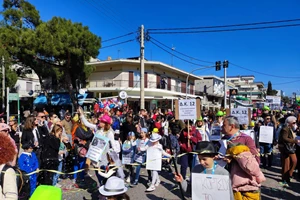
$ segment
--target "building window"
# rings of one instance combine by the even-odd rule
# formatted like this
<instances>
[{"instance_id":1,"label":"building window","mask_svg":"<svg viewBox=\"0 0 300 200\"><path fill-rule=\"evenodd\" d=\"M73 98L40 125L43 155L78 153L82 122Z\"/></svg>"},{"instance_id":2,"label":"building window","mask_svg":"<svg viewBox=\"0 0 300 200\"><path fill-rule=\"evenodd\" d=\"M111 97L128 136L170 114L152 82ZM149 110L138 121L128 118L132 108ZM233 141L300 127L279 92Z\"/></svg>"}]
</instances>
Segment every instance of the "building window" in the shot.
<instances>
[{"instance_id":1,"label":"building window","mask_svg":"<svg viewBox=\"0 0 300 200\"><path fill-rule=\"evenodd\" d=\"M32 82L26 82L26 91L28 92L32 90L33 89L32 86Z\"/></svg>"}]
</instances>

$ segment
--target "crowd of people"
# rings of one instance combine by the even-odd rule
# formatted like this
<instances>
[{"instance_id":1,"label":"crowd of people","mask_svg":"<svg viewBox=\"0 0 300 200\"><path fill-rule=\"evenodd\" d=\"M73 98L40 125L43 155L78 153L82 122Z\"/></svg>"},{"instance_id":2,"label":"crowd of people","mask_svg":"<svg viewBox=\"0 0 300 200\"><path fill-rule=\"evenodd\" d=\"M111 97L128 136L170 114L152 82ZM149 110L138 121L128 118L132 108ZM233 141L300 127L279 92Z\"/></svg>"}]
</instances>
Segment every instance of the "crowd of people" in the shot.
<instances>
[{"instance_id":1,"label":"crowd of people","mask_svg":"<svg viewBox=\"0 0 300 200\"><path fill-rule=\"evenodd\" d=\"M128 189L140 183L140 172L147 159L147 151L150 147L158 150L158 157L167 158L162 160L162 169L175 175L174 180L180 184L185 192L191 193L191 178L187 175L188 168L191 173L199 173L225 175L230 177L231 184L230 198L235 200L250 199L260 199L260 184L266 180L260 168L270 169L273 164L273 148L278 145L281 157L282 177L282 184L286 187L295 177L295 168L300 174L300 166L296 159L300 157L300 131L296 123L300 122L298 112L272 111L266 106L261 109L253 109L250 124L240 124L238 118L229 115L223 110L218 111L204 110L198 119L190 120L178 120L171 109L166 110L156 109L149 113L144 108L135 114L125 103L122 107L114 108L106 107L88 115L80 108L75 112L49 113L44 110L38 110L28 114L23 123L18 124L15 116L11 116L7 123L0 123L0 168L1 174L0 181L0 199L20 199L20 193L16 179L16 167L25 173L29 175L30 189L23 199L29 198L34 192L38 185L49 185L61 188L60 179L69 178L73 181L71 187L79 187L85 183L85 175L92 173L88 168L96 168L95 173L97 180L100 194L111 199L131 199L125 194ZM91 145L101 146L100 142L94 138L101 136L107 138L108 145L102 147L101 157L97 161L89 159L87 154ZM160 186L160 170L147 170L148 176L148 183L146 192L151 192ZM263 143L258 140L262 126L269 126L273 128L273 143ZM180 173L175 174L170 157L180 164ZM212 129L215 129L219 127L219 140L212 136ZM51 170L59 171L65 175L56 174ZM246 134L244 130L250 130L252 135ZM79 172L68 176L68 173L74 171Z\"/></svg>"}]
</instances>

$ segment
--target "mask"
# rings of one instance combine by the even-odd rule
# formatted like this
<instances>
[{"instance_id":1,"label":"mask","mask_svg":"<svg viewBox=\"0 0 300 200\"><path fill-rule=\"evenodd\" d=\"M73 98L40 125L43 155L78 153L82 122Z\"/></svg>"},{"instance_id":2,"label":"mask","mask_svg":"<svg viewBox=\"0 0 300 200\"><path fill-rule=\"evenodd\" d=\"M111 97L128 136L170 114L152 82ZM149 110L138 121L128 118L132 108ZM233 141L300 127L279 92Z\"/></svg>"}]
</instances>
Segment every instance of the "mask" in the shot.
<instances>
[{"instance_id":1,"label":"mask","mask_svg":"<svg viewBox=\"0 0 300 200\"><path fill-rule=\"evenodd\" d=\"M295 131L297 130L297 125L295 125L297 124L293 125L292 130Z\"/></svg>"}]
</instances>

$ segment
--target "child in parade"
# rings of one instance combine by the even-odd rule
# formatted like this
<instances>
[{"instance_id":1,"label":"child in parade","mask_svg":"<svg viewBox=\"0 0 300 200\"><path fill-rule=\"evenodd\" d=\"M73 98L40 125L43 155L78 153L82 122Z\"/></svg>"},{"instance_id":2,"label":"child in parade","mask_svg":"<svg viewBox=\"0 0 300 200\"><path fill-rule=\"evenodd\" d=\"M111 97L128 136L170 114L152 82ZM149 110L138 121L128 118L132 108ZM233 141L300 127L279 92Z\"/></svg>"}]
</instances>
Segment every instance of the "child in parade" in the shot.
<instances>
[{"instance_id":1,"label":"child in parade","mask_svg":"<svg viewBox=\"0 0 300 200\"><path fill-rule=\"evenodd\" d=\"M18 160L18 164L19 168L27 173L30 173L35 171L39 169L38 160L34 152L33 151L34 145L29 143L25 143L27 144L23 144L22 147L24 151L20 156ZM36 188L37 182L37 173L30 175L29 179L30 181L30 196L32 195Z\"/></svg>"},{"instance_id":2,"label":"child in parade","mask_svg":"<svg viewBox=\"0 0 300 200\"><path fill-rule=\"evenodd\" d=\"M159 142L159 140L163 137L157 133L152 133L150 140L150 146L158 149L161 154L161 156L171 157L171 155L167 153L163 150L162 146ZM159 186L160 182L159 175L158 176L158 171L154 170L152 170L152 180L151 184L147 190L145 191L150 192L155 190L155 187Z\"/></svg>"},{"instance_id":3,"label":"child in parade","mask_svg":"<svg viewBox=\"0 0 300 200\"><path fill-rule=\"evenodd\" d=\"M99 167L98 172L100 176L104 178L102 183L105 184L108 178L112 176L116 176L121 179L124 180L125 175L122 166L122 164L117 153L112 149L110 149L106 155L107 155L108 165L104 168Z\"/></svg>"},{"instance_id":4,"label":"child in parade","mask_svg":"<svg viewBox=\"0 0 300 200\"><path fill-rule=\"evenodd\" d=\"M131 175L132 177L134 173L133 172L134 169L132 165L136 146L136 142L135 133L133 132L129 132L127 138L126 142L125 140L122 146L122 164L124 164L126 169L128 169L129 172L126 179L126 182L129 183L131 182Z\"/></svg>"},{"instance_id":5,"label":"child in parade","mask_svg":"<svg viewBox=\"0 0 300 200\"><path fill-rule=\"evenodd\" d=\"M62 172L63 164L65 156L66 158L67 151L66 147L62 140L62 137L61 139L60 145L59 149L58 158L59 163L57 171ZM53 185L59 187L61 187L60 183L59 185L58 183L58 179L60 176L60 174L56 173L55 175L54 173L53 181Z\"/></svg>"},{"instance_id":6,"label":"child in parade","mask_svg":"<svg viewBox=\"0 0 300 200\"><path fill-rule=\"evenodd\" d=\"M135 162L139 164L136 168L135 181L134 179L133 185L137 185L139 180L140 172L142 164L143 163L146 161L146 150L149 144L148 133L148 132L147 128L141 128L140 138L136 140L136 147ZM151 179L151 171L149 170L147 170L148 174L148 180Z\"/></svg>"},{"instance_id":7,"label":"child in parade","mask_svg":"<svg viewBox=\"0 0 300 200\"><path fill-rule=\"evenodd\" d=\"M260 200L260 189L261 183L265 181L266 179L260 169L259 165L254 156L250 151L249 147L245 145L239 144L233 144L228 146L226 153L226 155L230 164L230 173L232 184L233 191L235 200L251 199L256 200Z\"/></svg>"},{"instance_id":8,"label":"child in parade","mask_svg":"<svg viewBox=\"0 0 300 200\"><path fill-rule=\"evenodd\" d=\"M228 171L223 168L224 167L219 166L215 160L216 159L218 154L212 142L206 141L200 141L202 142L198 142L196 147L194 151L198 153L198 157L200 164L196 165L192 170L192 173L213 174L230 176L229 175ZM181 174L175 174L175 179L176 181L181 183L183 190L186 192L188 188L188 184L186 180L185 181ZM231 199L233 199L232 189L231 192Z\"/></svg>"}]
</instances>

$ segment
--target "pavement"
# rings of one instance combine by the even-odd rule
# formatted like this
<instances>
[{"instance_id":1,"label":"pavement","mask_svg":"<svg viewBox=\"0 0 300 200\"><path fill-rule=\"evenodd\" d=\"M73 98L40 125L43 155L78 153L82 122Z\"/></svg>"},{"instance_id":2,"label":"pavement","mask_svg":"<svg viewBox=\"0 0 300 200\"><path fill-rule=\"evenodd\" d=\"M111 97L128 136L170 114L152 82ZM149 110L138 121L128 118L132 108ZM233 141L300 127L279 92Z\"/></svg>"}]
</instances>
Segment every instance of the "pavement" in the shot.
<instances>
[{"instance_id":1,"label":"pavement","mask_svg":"<svg viewBox=\"0 0 300 200\"><path fill-rule=\"evenodd\" d=\"M267 180L262 184L261 190L262 194L261 193L262 200L293 200L300 199L300 180L293 180L289 185L289 187L284 187L280 184L281 178L280 169L281 171L280 162L280 158L277 150L275 150L274 155L274 160L273 167L267 170L262 168L262 170ZM160 174L161 184L157 187L155 191L151 192L144 192L147 188L147 173L144 167L141 171L140 182L137 186L133 186L129 187L127 193L132 200L145 200L149 199L154 200L174 200L181 199L181 194L178 186L173 180L173 175L170 173L162 171ZM93 171L89 171L92 176L86 176L84 184L79 184L79 188L69 187L73 184L70 179L66 179L61 181L63 193L63 200L98 200L104 198L99 194L97 184L95 173ZM189 196L185 196L187 200L189 200L192 198Z\"/></svg>"}]
</instances>

